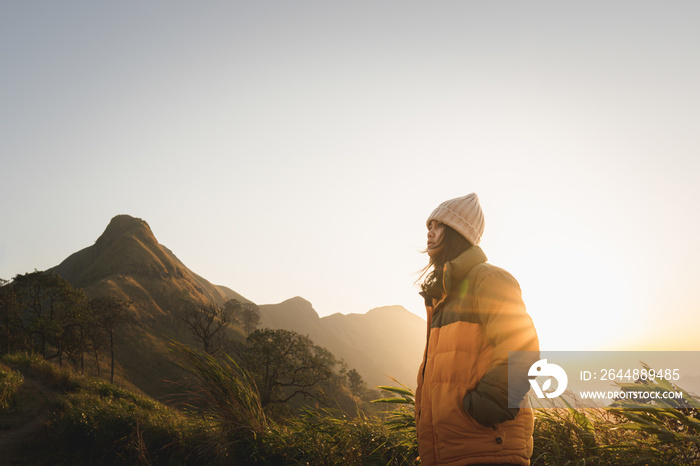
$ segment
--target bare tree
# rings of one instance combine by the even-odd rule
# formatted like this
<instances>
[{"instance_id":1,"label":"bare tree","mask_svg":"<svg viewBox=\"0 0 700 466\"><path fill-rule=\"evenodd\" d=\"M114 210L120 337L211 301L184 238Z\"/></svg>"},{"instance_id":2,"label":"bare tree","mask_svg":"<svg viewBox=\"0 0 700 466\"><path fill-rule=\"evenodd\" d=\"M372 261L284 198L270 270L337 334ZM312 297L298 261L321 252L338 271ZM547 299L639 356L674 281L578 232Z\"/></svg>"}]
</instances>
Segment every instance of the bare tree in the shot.
<instances>
[{"instance_id":1,"label":"bare tree","mask_svg":"<svg viewBox=\"0 0 700 466\"><path fill-rule=\"evenodd\" d=\"M192 304L185 310L183 321L195 337L202 343L204 351L209 354L214 354L227 342L226 329L230 326L232 319L232 313L231 309L226 307L222 308L213 304L207 305L200 305Z\"/></svg>"}]
</instances>

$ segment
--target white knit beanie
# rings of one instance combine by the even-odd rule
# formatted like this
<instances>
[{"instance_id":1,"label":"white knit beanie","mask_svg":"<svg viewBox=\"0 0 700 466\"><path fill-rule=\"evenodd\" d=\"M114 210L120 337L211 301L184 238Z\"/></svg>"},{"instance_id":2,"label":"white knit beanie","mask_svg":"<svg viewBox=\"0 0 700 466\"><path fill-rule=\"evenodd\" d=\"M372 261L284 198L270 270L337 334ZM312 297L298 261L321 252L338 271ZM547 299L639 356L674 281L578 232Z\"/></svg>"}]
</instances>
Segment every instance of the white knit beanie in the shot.
<instances>
[{"instance_id":1,"label":"white knit beanie","mask_svg":"<svg viewBox=\"0 0 700 466\"><path fill-rule=\"evenodd\" d=\"M484 231L485 224L483 212L480 205L478 197L474 192L465 196L445 201L436 208L428 218L426 224L429 224L433 219L451 227L467 239L473 245L477 245L481 242L481 237Z\"/></svg>"}]
</instances>

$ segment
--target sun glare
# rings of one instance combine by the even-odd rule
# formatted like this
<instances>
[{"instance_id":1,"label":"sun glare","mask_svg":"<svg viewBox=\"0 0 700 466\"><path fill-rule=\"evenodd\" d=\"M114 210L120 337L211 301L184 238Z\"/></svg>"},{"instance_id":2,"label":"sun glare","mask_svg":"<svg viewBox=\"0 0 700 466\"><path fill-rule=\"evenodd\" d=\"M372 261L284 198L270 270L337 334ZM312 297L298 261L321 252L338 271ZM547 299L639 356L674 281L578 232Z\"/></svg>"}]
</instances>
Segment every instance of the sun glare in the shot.
<instances>
[{"instance_id":1,"label":"sun glare","mask_svg":"<svg viewBox=\"0 0 700 466\"><path fill-rule=\"evenodd\" d=\"M569 245L559 244L549 244L546 251L531 250L526 256L521 256L513 268L522 287L524 300L536 326L542 350L618 350L621 343L620 336L626 318L630 315L631 306L626 278L609 258L601 257L594 249L573 248Z\"/></svg>"}]
</instances>

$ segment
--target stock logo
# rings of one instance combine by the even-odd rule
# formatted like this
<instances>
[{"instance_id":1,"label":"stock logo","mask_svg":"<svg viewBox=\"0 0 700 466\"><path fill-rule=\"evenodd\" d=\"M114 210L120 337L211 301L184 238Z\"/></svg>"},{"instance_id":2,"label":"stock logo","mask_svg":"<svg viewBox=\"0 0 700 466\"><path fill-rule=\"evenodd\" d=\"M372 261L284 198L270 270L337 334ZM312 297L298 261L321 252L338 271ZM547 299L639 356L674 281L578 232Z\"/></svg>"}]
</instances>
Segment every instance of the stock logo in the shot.
<instances>
[{"instance_id":1,"label":"stock logo","mask_svg":"<svg viewBox=\"0 0 700 466\"><path fill-rule=\"evenodd\" d=\"M528 371L529 381L538 398L554 398L560 396L564 391L568 383L568 378L566 373L559 365L548 363L546 359L541 359L533 364ZM547 377L540 387L535 377ZM557 381L556 388L552 391L552 382L553 379Z\"/></svg>"}]
</instances>

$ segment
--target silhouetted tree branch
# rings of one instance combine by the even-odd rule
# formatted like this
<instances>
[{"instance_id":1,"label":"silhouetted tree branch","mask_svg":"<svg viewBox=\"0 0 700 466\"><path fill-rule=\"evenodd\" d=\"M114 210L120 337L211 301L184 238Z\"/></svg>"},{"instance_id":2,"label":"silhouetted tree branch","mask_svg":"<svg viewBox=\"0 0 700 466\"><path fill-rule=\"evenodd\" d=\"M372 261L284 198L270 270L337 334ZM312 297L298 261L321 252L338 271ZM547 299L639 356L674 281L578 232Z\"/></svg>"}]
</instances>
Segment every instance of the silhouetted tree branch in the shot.
<instances>
[{"instance_id":1,"label":"silhouetted tree branch","mask_svg":"<svg viewBox=\"0 0 700 466\"><path fill-rule=\"evenodd\" d=\"M230 306L221 308L213 304L204 306L192 304L185 310L183 321L188 327L192 334L202 343L204 351L209 354L213 354L223 347L227 340L225 330L230 326L232 311Z\"/></svg>"},{"instance_id":2,"label":"silhouetted tree branch","mask_svg":"<svg viewBox=\"0 0 700 466\"><path fill-rule=\"evenodd\" d=\"M293 331L263 329L254 331L248 336L246 345L240 345L236 351L242 363L253 376L260 392L262 406L266 406L275 403L285 403L297 395L322 401L325 397L320 385L332 378L337 361L334 356L325 348L314 345L310 339Z\"/></svg>"}]
</instances>

